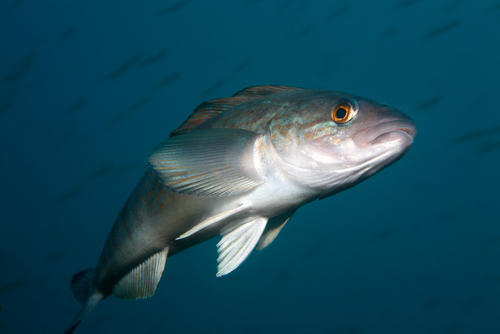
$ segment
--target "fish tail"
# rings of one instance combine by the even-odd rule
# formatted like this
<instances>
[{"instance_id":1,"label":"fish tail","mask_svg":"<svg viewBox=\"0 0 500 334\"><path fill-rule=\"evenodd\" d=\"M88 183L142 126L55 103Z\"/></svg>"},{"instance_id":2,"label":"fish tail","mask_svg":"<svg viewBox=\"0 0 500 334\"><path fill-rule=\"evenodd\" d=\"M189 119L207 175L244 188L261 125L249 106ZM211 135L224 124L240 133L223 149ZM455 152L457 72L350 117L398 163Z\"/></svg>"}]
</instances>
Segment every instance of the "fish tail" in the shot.
<instances>
[{"instance_id":1,"label":"fish tail","mask_svg":"<svg viewBox=\"0 0 500 334\"><path fill-rule=\"evenodd\" d=\"M64 334L72 334L80 324L86 315L91 312L94 308L104 297L104 295L96 291L93 286L94 269L86 269L74 275L71 281L71 289L76 300L83 304L82 308L65 331Z\"/></svg>"}]
</instances>

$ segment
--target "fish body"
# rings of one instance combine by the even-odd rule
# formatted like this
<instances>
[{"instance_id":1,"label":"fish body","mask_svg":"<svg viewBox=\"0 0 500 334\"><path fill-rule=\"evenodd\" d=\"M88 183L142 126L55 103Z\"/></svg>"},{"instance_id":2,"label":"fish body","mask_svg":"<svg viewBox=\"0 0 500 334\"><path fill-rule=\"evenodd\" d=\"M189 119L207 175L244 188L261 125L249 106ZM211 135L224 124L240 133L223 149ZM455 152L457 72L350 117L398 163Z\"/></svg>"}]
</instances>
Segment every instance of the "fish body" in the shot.
<instances>
[{"instance_id":1,"label":"fish body","mask_svg":"<svg viewBox=\"0 0 500 334\"><path fill-rule=\"evenodd\" d=\"M360 182L401 157L411 145L416 132L415 126L409 118L393 108L359 97L344 93L279 86L258 86L245 89L228 98L222 98L202 103L183 124L171 133L169 138L152 152L149 158L149 167L121 210L109 234L96 268L82 271L73 277L72 287L75 298L84 305L66 333L71 333L90 310L101 300L112 294L119 298L134 299L152 296L162 275L167 257L216 236L220 236L217 277L228 274L239 266L254 249L262 249L272 242L289 219L299 207L311 201L329 196Z\"/></svg>"}]
</instances>

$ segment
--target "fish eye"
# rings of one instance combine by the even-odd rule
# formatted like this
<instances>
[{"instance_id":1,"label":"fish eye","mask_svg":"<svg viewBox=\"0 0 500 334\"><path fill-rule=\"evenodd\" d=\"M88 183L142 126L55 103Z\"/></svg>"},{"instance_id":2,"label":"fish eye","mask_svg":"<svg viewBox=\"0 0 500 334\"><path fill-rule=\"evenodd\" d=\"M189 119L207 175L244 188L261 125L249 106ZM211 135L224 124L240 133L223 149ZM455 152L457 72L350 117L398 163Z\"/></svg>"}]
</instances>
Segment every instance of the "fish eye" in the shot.
<instances>
[{"instance_id":1,"label":"fish eye","mask_svg":"<svg viewBox=\"0 0 500 334\"><path fill-rule=\"evenodd\" d=\"M331 118L335 123L340 124L344 124L350 121L354 115L356 111L355 108L352 103L348 102L342 102L335 106L331 113Z\"/></svg>"}]
</instances>

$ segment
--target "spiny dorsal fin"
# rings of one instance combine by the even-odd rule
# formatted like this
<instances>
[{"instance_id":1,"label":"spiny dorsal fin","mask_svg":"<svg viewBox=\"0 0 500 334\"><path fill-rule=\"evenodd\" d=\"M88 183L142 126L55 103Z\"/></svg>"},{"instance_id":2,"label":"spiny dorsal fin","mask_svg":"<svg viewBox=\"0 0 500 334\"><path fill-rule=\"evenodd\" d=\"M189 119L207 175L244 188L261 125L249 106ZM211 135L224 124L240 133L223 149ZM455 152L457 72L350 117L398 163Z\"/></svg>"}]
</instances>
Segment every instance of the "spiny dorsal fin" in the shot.
<instances>
[{"instance_id":1,"label":"spiny dorsal fin","mask_svg":"<svg viewBox=\"0 0 500 334\"><path fill-rule=\"evenodd\" d=\"M227 233L224 233L221 240L217 244L219 254L218 259L218 268L217 277L223 276L228 274L238 267L249 255L259 240L265 228L268 219L261 217L257 217L252 220L235 228Z\"/></svg>"},{"instance_id":2,"label":"spiny dorsal fin","mask_svg":"<svg viewBox=\"0 0 500 334\"><path fill-rule=\"evenodd\" d=\"M120 279L113 289L113 295L118 298L125 299L133 299L146 298L150 297L154 294L163 272L168 252L168 248L165 249L153 255L133 269L126 275Z\"/></svg>"},{"instance_id":3,"label":"spiny dorsal fin","mask_svg":"<svg viewBox=\"0 0 500 334\"><path fill-rule=\"evenodd\" d=\"M247 96L239 96L237 97L221 98L205 102L204 102L197 107L184 123L172 132L171 131L170 137L188 132L198 127L209 120L214 118L223 113L233 108L238 105L249 101L253 99Z\"/></svg>"},{"instance_id":4,"label":"spiny dorsal fin","mask_svg":"<svg viewBox=\"0 0 500 334\"><path fill-rule=\"evenodd\" d=\"M270 85L263 85L261 86L254 86L243 89L235 93L232 97L243 97L243 96L256 98L273 94L301 90L304 88L292 87L288 86Z\"/></svg>"}]
</instances>

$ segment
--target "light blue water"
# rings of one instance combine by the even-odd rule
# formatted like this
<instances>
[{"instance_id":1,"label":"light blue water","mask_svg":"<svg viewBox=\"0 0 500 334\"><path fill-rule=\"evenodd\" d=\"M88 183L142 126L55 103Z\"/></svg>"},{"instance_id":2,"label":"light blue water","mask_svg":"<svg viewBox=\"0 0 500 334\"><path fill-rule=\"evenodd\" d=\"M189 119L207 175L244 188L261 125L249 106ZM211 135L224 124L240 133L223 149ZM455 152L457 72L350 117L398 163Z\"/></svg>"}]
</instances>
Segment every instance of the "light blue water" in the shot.
<instances>
[{"instance_id":1,"label":"light blue water","mask_svg":"<svg viewBox=\"0 0 500 334\"><path fill-rule=\"evenodd\" d=\"M363 183L331 198L309 204L298 211L274 243L265 250L254 254L229 276L217 280L215 239L168 259L162 283L153 299L132 302L108 299L92 313L77 333L469 333L500 333L500 222L498 190L500 186L500 115L497 100L500 78L500 4L494 0L474 1L274 1L121 1L5 0L0 3L0 174L2 179L0 209L0 333L60 333L80 308L68 289L72 273L95 264L113 220L143 172L147 155L204 100L231 95L243 87L259 84L276 84L347 91L395 106L413 117L420 131L413 147L402 160Z\"/></svg>"}]
</instances>

